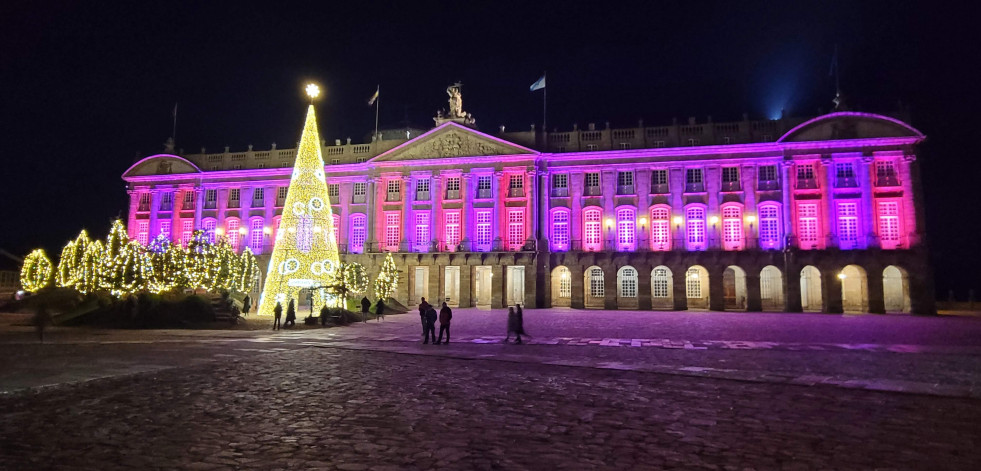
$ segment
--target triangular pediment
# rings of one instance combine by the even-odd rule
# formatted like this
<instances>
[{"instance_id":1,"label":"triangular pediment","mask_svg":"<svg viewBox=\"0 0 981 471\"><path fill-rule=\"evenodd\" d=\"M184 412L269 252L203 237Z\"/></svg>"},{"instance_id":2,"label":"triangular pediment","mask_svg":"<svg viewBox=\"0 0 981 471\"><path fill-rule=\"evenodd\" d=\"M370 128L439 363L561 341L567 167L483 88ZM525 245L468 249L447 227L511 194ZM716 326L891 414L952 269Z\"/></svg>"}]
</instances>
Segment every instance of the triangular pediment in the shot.
<instances>
[{"instance_id":1,"label":"triangular pediment","mask_svg":"<svg viewBox=\"0 0 981 471\"><path fill-rule=\"evenodd\" d=\"M143 159L131 166L123 175L123 177L177 174L201 173L201 170L191 162L179 156L168 154L157 154Z\"/></svg>"},{"instance_id":2,"label":"triangular pediment","mask_svg":"<svg viewBox=\"0 0 981 471\"><path fill-rule=\"evenodd\" d=\"M449 122L376 157L373 161L395 161L418 160L461 157L470 157L508 155L537 154L534 150L494 137L455 123Z\"/></svg>"}]
</instances>

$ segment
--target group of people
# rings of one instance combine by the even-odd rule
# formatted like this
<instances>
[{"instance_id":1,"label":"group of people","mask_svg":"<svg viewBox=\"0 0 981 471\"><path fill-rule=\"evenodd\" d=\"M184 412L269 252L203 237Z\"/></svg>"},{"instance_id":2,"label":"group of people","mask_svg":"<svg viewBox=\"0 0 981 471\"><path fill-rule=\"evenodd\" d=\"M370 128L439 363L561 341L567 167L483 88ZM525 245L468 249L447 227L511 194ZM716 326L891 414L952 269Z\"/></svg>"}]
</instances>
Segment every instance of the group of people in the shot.
<instances>
[{"instance_id":1,"label":"group of people","mask_svg":"<svg viewBox=\"0 0 981 471\"><path fill-rule=\"evenodd\" d=\"M452 317L452 310L444 301L438 314L434 307L428 303L423 296L418 307L423 330L424 344L429 344L431 338L434 345L447 344L450 342L450 324ZM435 327L437 319L440 324L439 336L436 338ZM444 331L447 339L443 341Z\"/></svg>"},{"instance_id":2,"label":"group of people","mask_svg":"<svg viewBox=\"0 0 981 471\"><path fill-rule=\"evenodd\" d=\"M283 327L288 327L295 326L296 314L295 303L292 297L289 301L287 311L285 322L281 327L281 320L283 312L283 308L281 302L277 301L276 305L274 308L274 323L273 330L279 330Z\"/></svg>"}]
</instances>

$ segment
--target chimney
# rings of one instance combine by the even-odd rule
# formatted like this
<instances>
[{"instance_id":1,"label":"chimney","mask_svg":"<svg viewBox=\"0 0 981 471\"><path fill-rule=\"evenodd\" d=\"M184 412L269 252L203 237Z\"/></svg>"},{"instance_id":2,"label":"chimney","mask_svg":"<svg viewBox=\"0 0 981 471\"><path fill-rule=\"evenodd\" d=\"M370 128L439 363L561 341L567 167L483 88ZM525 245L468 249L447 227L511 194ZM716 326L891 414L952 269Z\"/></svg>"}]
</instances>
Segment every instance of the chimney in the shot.
<instances>
[{"instance_id":1,"label":"chimney","mask_svg":"<svg viewBox=\"0 0 981 471\"><path fill-rule=\"evenodd\" d=\"M333 145L337 146L340 146L341 144L341 139L335 139L335 144Z\"/></svg>"},{"instance_id":2,"label":"chimney","mask_svg":"<svg viewBox=\"0 0 981 471\"><path fill-rule=\"evenodd\" d=\"M276 150L277 146L277 145L274 141L271 145L271 150Z\"/></svg>"},{"instance_id":3,"label":"chimney","mask_svg":"<svg viewBox=\"0 0 981 471\"><path fill-rule=\"evenodd\" d=\"M534 133L536 132L536 126L535 124L531 124L531 132Z\"/></svg>"},{"instance_id":4,"label":"chimney","mask_svg":"<svg viewBox=\"0 0 981 471\"><path fill-rule=\"evenodd\" d=\"M588 123L588 130L591 131L595 131L595 123Z\"/></svg>"},{"instance_id":5,"label":"chimney","mask_svg":"<svg viewBox=\"0 0 981 471\"><path fill-rule=\"evenodd\" d=\"M689 117L688 120L688 124L691 125L695 125L696 123L696 118L694 117Z\"/></svg>"},{"instance_id":6,"label":"chimney","mask_svg":"<svg viewBox=\"0 0 981 471\"><path fill-rule=\"evenodd\" d=\"M579 124L575 123L573 125L573 131L578 131L578 125Z\"/></svg>"},{"instance_id":7,"label":"chimney","mask_svg":"<svg viewBox=\"0 0 981 471\"><path fill-rule=\"evenodd\" d=\"M351 144L351 139L352 138L348 137L346 139L346 144L349 145Z\"/></svg>"},{"instance_id":8,"label":"chimney","mask_svg":"<svg viewBox=\"0 0 981 471\"><path fill-rule=\"evenodd\" d=\"M250 153L253 149L253 146L254 145L250 144L248 146L248 150Z\"/></svg>"},{"instance_id":9,"label":"chimney","mask_svg":"<svg viewBox=\"0 0 981 471\"><path fill-rule=\"evenodd\" d=\"M224 145L224 153L229 153L229 151L230 147L226 145L225 147Z\"/></svg>"},{"instance_id":10,"label":"chimney","mask_svg":"<svg viewBox=\"0 0 981 471\"><path fill-rule=\"evenodd\" d=\"M201 152L202 154L206 153L206 148L204 147L201 148Z\"/></svg>"}]
</instances>

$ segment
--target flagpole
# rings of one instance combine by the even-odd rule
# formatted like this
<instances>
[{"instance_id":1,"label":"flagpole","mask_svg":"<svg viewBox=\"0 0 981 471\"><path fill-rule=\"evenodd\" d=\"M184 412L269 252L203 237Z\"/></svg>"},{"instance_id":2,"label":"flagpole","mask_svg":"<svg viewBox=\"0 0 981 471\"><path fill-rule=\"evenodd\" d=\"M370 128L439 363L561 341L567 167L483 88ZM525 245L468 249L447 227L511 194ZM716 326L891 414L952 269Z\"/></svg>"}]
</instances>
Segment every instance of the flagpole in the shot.
<instances>
[{"instance_id":1,"label":"flagpole","mask_svg":"<svg viewBox=\"0 0 981 471\"><path fill-rule=\"evenodd\" d=\"M546 81L546 85L543 89L543 131L545 138L545 148L547 152L548 148L547 127L547 70L543 75Z\"/></svg>"},{"instance_id":2,"label":"flagpole","mask_svg":"<svg viewBox=\"0 0 981 471\"><path fill-rule=\"evenodd\" d=\"M376 88L376 93L377 97L375 101L376 112L375 123L375 141L380 140L378 133L379 114L380 102L380 84Z\"/></svg>"},{"instance_id":3,"label":"flagpole","mask_svg":"<svg viewBox=\"0 0 981 471\"><path fill-rule=\"evenodd\" d=\"M173 113L173 121L172 138L176 144L176 130L177 108L177 103L175 103L175 105Z\"/></svg>"}]
</instances>

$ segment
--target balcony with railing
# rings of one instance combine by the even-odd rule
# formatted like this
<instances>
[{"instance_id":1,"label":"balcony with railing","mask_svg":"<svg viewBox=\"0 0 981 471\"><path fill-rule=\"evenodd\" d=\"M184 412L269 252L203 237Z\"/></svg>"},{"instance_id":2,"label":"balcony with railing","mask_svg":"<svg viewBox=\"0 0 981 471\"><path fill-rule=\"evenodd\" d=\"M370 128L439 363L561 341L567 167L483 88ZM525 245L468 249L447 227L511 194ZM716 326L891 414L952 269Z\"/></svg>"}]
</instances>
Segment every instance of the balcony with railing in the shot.
<instances>
[{"instance_id":1,"label":"balcony with railing","mask_svg":"<svg viewBox=\"0 0 981 471\"><path fill-rule=\"evenodd\" d=\"M492 189L478 189L477 191L476 198L479 199L489 199L493 198L493 193Z\"/></svg>"},{"instance_id":2,"label":"balcony with railing","mask_svg":"<svg viewBox=\"0 0 981 471\"><path fill-rule=\"evenodd\" d=\"M522 188L509 188L508 191L507 196L510 198L520 198L525 196L524 189Z\"/></svg>"},{"instance_id":3,"label":"balcony with railing","mask_svg":"<svg viewBox=\"0 0 981 471\"><path fill-rule=\"evenodd\" d=\"M694 183L686 183L685 188L685 193L696 193L705 192L704 182L696 182Z\"/></svg>"},{"instance_id":4,"label":"balcony with railing","mask_svg":"<svg viewBox=\"0 0 981 471\"><path fill-rule=\"evenodd\" d=\"M602 192L602 188L599 186L585 186L583 192L583 196L601 196Z\"/></svg>"},{"instance_id":5,"label":"balcony with railing","mask_svg":"<svg viewBox=\"0 0 981 471\"><path fill-rule=\"evenodd\" d=\"M355 204L364 204L366 201L366 195L362 194L356 194L352 196L352 203Z\"/></svg>"},{"instance_id":6,"label":"balcony with railing","mask_svg":"<svg viewBox=\"0 0 981 471\"><path fill-rule=\"evenodd\" d=\"M401 197L401 192L387 192L386 197L386 202L399 202L402 200Z\"/></svg>"},{"instance_id":7,"label":"balcony with railing","mask_svg":"<svg viewBox=\"0 0 981 471\"><path fill-rule=\"evenodd\" d=\"M659 184L655 183L656 184L652 184L651 190L651 194L669 194L669 186L667 183L663 183Z\"/></svg>"},{"instance_id":8,"label":"balcony with railing","mask_svg":"<svg viewBox=\"0 0 981 471\"><path fill-rule=\"evenodd\" d=\"M416 191L415 194L415 201L428 201L431 199L431 195L430 191Z\"/></svg>"},{"instance_id":9,"label":"balcony with railing","mask_svg":"<svg viewBox=\"0 0 981 471\"><path fill-rule=\"evenodd\" d=\"M837 177L835 181L835 188L856 188L859 186L856 178L853 176L851 177Z\"/></svg>"},{"instance_id":10,"label":"balcony with railing","mask_svg":"<svg viewBox=\"0 0 981 471\"><path fill-rule=\"evenodd\" d=\"M726 192L736 192L741 191L741 185L739 181L731 181L729 182L722 182L721 187L721 191Z\"/></svg>"},{"instance_id":11,"label":"balcony with railing","mask_svg":"<svg viewBox=\"0 0 981 471\"><path fill-rule=\"evenodd\" d=\"M240 200L236 199L230 199L228 202L228 208L239 208L240 206Z\"/></svg>"},{"instance_id":12,"label":"balcony with railing","mask_svg":"<svg viewBox=\"0 0 981 471\"><path fill-rule=\"evenodd\" d=\"M454 190L446 190L446 197L444 197L448 200L459 200L461 197L461 191L458 189Z\"/></svg>"},{"instance_id":13,"label":"balcony with railing","mask_svg":"<svg viewBox=\"0 0 981 471\"><path fill-rule=\"evenodd\" d=\"M816 178L797 178L795 189L819 189L819 183Z\"/></svg>"},{"instance_id":14,"label":"balcony with railing","mask_svg":"<svg viewBox=\"0 0 981 471\"><path fill-rule=\"evenodd\" d=\"M875 186L880 187L896 187L901 185L900 181L897 175L893 174L880 174L876 175L875 182Z\"/></svg>"},{"instance_id":15,"label":"balcony with railing","mask_svg":"<svg viewBox=\"0 0 981 471\"><path fill-rule=\"evenodd\" d=\"M634 185L617 185L617 195L635 195Z\"/></svg>"},{"instance_id":16,"label":"balcony with railing","mask_svg":"<svg viewBox=\"0 0 981 471\"><path fill-rule=\"evenodd\" d=\"M139 203L137 211L144 212L149 211L150 209L150 203Z\"/></svg>"},{"instance_id":17,"label":"balcony with railing","mask_svg":"<svg viewBox=\"0 0 981 471\"><path fill-rule=\"evenodd\" d=\"M568 197L569 195L569 191L568 187L563 187L561 188L552 188L551 192L551 196L554 197Z\"/></svg>"},{"instance_id":18,"label":"balcony with railing","mask_svg":"<svg viewBox=\"0 0 981 471\"><path fill-rule=\"evenodd\" d=\"M776 180L759 180L757 186L758 191L771 191L780 189L779 182Z\"/></svg>"},{"instance_id":19,"label":"balcony with railing","mask_svg":"<svg viewBox=\"0 0 981 471\"><path fill-rule=\"evenodd\" d=\"M159 211L170 211L173 209L173 205L172 201L162 201L160 204Z\"/></svg>"}]
</instances>

